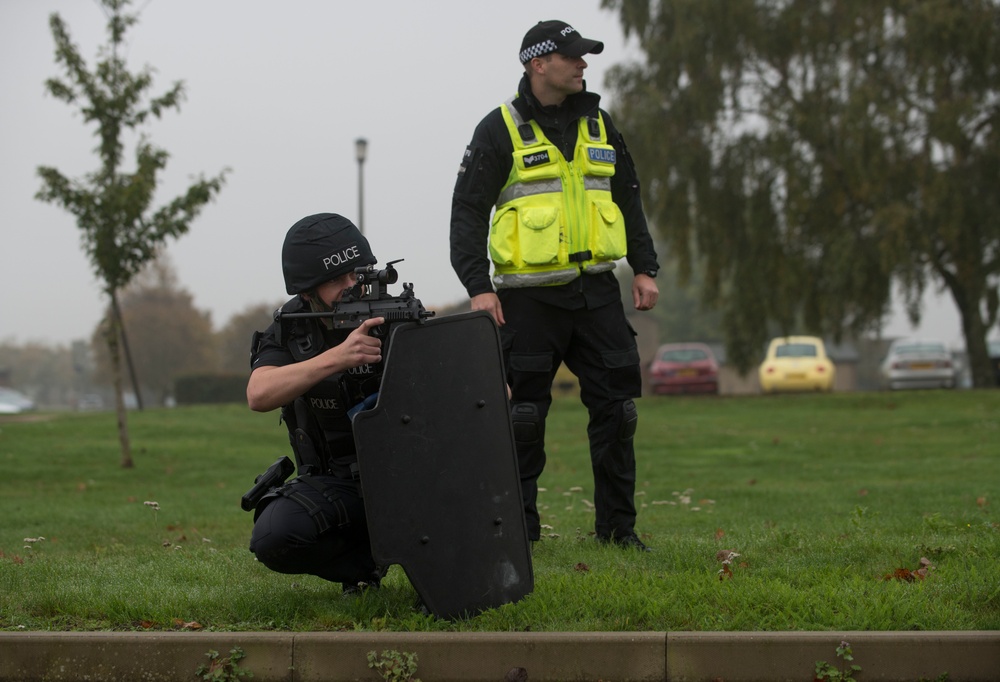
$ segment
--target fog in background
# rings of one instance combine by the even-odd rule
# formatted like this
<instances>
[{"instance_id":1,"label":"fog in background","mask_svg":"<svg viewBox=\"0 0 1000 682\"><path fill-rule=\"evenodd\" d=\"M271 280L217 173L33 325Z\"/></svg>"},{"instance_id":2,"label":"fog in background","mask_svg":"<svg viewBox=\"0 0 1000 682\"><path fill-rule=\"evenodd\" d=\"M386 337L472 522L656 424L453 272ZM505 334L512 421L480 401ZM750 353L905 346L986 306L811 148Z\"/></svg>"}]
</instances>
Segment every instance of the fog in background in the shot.
<instances>
[{"instance_id":1,"label":"fog in background","mask_svg":"<svg viewBox=\"0 0 1000 682\"><path fill-rule=\"evenodd\" d=\"M232 172L218 199L204 210L187 235L168 242L167 253L183 288L192 293L197 308L210 311L216 328L250 305L284 299L279 252L286 228L305 215L330 210L358 220L358 171L354 140L363 136L369 143L364 172L364 229L381 263L401 258L399 280L414 283L416 294L428 308L448 306L467 297L449 263L448 232L452 186L462 154L480 118L514 92L521 72L517 56L523 34L537 20L560 18L574 25L584 36L605 41L605 52L588 57L588 87L603 94L605 109L613 105L604 86L604 73L614 64L636 58L638 50L623 39L615 14L600 9L598 0L511 0L501 3L471 3L462 0L355 2L316 0L139 0L131 7L141 18L128 34L127 63L132 73L147 65L156 69L152 96L183 80L188 94L180 112L171 111L144 128L153 143L172 155L160 181L157 207L185 191L195 175L213 176L227 166ZM32 198L41 186L35 168L48 164L74 179L97 169L96 138L70 106L45 94L44 79L65 76L56 63L48 19L54 11L63 18L90 71L106 38L106 18L96 0L3 0L0 4L0 211L0 340L59 344L90 337L106 303L80 244L80 233L70 213ZM939 337L954 348L964 347L957 311L949 297L930 294L919 333ZM913 331L901 311L886 326L884 336L906 335Z\"/></svg>"}]
</instances>

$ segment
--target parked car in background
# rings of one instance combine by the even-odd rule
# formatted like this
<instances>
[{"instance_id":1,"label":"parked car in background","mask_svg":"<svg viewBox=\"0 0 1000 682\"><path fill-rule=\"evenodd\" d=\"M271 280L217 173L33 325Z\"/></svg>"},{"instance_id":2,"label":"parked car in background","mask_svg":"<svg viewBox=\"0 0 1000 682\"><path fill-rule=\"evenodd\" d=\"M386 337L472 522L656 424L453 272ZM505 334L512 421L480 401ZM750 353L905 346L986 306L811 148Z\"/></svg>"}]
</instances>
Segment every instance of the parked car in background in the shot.
<instances>
[{"instance_id":1,"label":"parked car in background","mask_svg":"<svg viewBox=\"0 0 1000 682\"><path fill-rule=\"evenodd\" d=\"M817 391L824 392L832 392L835 375L835 366L828 356L822 339L811 336L790 336L771 339L765 359L760 366L758 373L761 389L764 393Z\"/></svg>"},{"instance_id":2,"label":"parked car in background","mask_svg":"<svg viewBox=\"0 0 1000 682\"><path fill-rule=\"evenodd\" d=\"M103 410L105 406L103 398L99 395L95 393L81 395L77 403L77 411L96 411Z\"/></svg>"},{"instance_id":3,"label":"parked car in background","mask_svg":"<svg viewBox=\"0 0 1000 682\"><path fill-rule=\"evenodd\" d=\"M957 381L957 369L950 353L943 342L932 339L898 339L892 342L885 357L880 365L880 373L883 387L891 390L929 388L955 388Z\"/></svg>"},{"instance_id":4,"label":"parked car in background","mask_svg":"<svg viewBox=\"0 0 1000 682\"><path fill-rule=\"evenodd\" d=\"M660 346L649 368L650 386L654 394L709 393L716 395L719 391L719 366L713 351L705 343L669 343Z\"/></svg>"},{"instance_id":5,"label":"parked car in background","mask_svg":"<svg viewBox=\"0 0 1000 682\"><path fill-rule=\"evenodd\" d=\"M34 402L24 394L16 390L5 387L0 387L0 414L17 414L22 412L34 410L35 406Z\"/></svg>"}]
</instances>

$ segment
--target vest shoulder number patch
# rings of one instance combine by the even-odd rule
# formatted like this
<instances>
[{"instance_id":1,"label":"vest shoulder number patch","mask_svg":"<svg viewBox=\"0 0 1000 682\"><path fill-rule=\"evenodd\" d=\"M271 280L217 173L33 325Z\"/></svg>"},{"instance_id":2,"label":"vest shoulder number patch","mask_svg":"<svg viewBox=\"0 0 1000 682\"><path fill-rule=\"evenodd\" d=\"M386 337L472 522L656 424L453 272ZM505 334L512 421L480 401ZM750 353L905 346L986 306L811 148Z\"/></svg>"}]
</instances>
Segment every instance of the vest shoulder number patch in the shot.
<instances>
[{"instance_id":1,"label":"vest shoulder number patch","mask_svg":"<svg viewBox=\"0 0 1000 682\"><path fill-rule=\"evenodd\" d=\"M589 147L588 152L589 159L594 162L612 164L616 164L616 151L613 149L604 149Z\"/></svg>"},{"instance_id":2,"label":"vest shoulder number patch","mask_svg":"<svg viewBox=\"0 0 1000 682\"><path fill-rule=\"evenodd\" d=\"M549 152L547 150L531 154L523 157L523 163L525 168L531 168L535 166L546 164L550 162Z\"/></svg>"}]
</instances>

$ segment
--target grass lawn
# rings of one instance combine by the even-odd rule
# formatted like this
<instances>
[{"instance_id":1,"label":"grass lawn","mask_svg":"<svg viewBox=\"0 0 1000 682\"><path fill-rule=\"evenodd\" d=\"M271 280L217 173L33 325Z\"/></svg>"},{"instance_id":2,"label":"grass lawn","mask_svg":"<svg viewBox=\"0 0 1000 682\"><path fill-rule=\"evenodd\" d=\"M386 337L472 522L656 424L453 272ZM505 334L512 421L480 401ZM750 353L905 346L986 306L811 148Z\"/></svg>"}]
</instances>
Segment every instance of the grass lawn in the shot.
<instances>
[{"instance_id":1,"label":"grass lawn","mask_svg":"<svg viewBox=\"0 0 1000 682\"><path fill-rule=\"evenodd\" d=\"M288 444L276 413L256 414L242 406L194 407L129 413L136 468L121 470L113 413L37 415L40 419L0 423L0 630L126 630L130 629L512 631L991 630L1000 629L1000 518L1000 391L923 391L793 396L641 399L637 439L639 534L655 551L647 555L599 545L593 540L592 484L583 409L573 397L556 400L548 424L549 463L539 485L544 537L534 550L535 591L527 598L463 621L439 621L415 611L416 594L400 567L392 567L382 589L344 598L339 586L313 577L277 575L255 562L247 547L252 518L239 508L239 497ZM723 565L719 554L726 549L739 554Z\"/></svg>"}]
</instances>

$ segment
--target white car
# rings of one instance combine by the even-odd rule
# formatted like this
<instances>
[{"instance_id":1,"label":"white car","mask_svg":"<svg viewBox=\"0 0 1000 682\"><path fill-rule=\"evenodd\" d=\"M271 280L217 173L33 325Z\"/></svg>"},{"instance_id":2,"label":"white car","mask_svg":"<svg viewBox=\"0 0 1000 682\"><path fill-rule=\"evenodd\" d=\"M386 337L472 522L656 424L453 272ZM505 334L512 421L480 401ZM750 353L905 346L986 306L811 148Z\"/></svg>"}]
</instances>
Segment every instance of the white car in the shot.
<instances>
[{"instance_id":1,"label":"white car","mask_svg":"<svg viewBox=\"0 0 1000 682\"><path fill-rule=\"evenodd\" d=\"M21 392L5 387L0 387L0 414L15 414L36 409L33 401Z\"/></svg>"},{"instance_id":2,"label":"white car","mask_svg":"<svg viewBox=\"0 0 1000 682\"><path fill-rule=\"evenodd\" d=\"M896 339L890 346L887 354L879 367L883 386L891 390L927 388L954 388L957 383L957 369L950 353L943 342L933 339L911 339Z\"/></svg>"}]
</instances>

